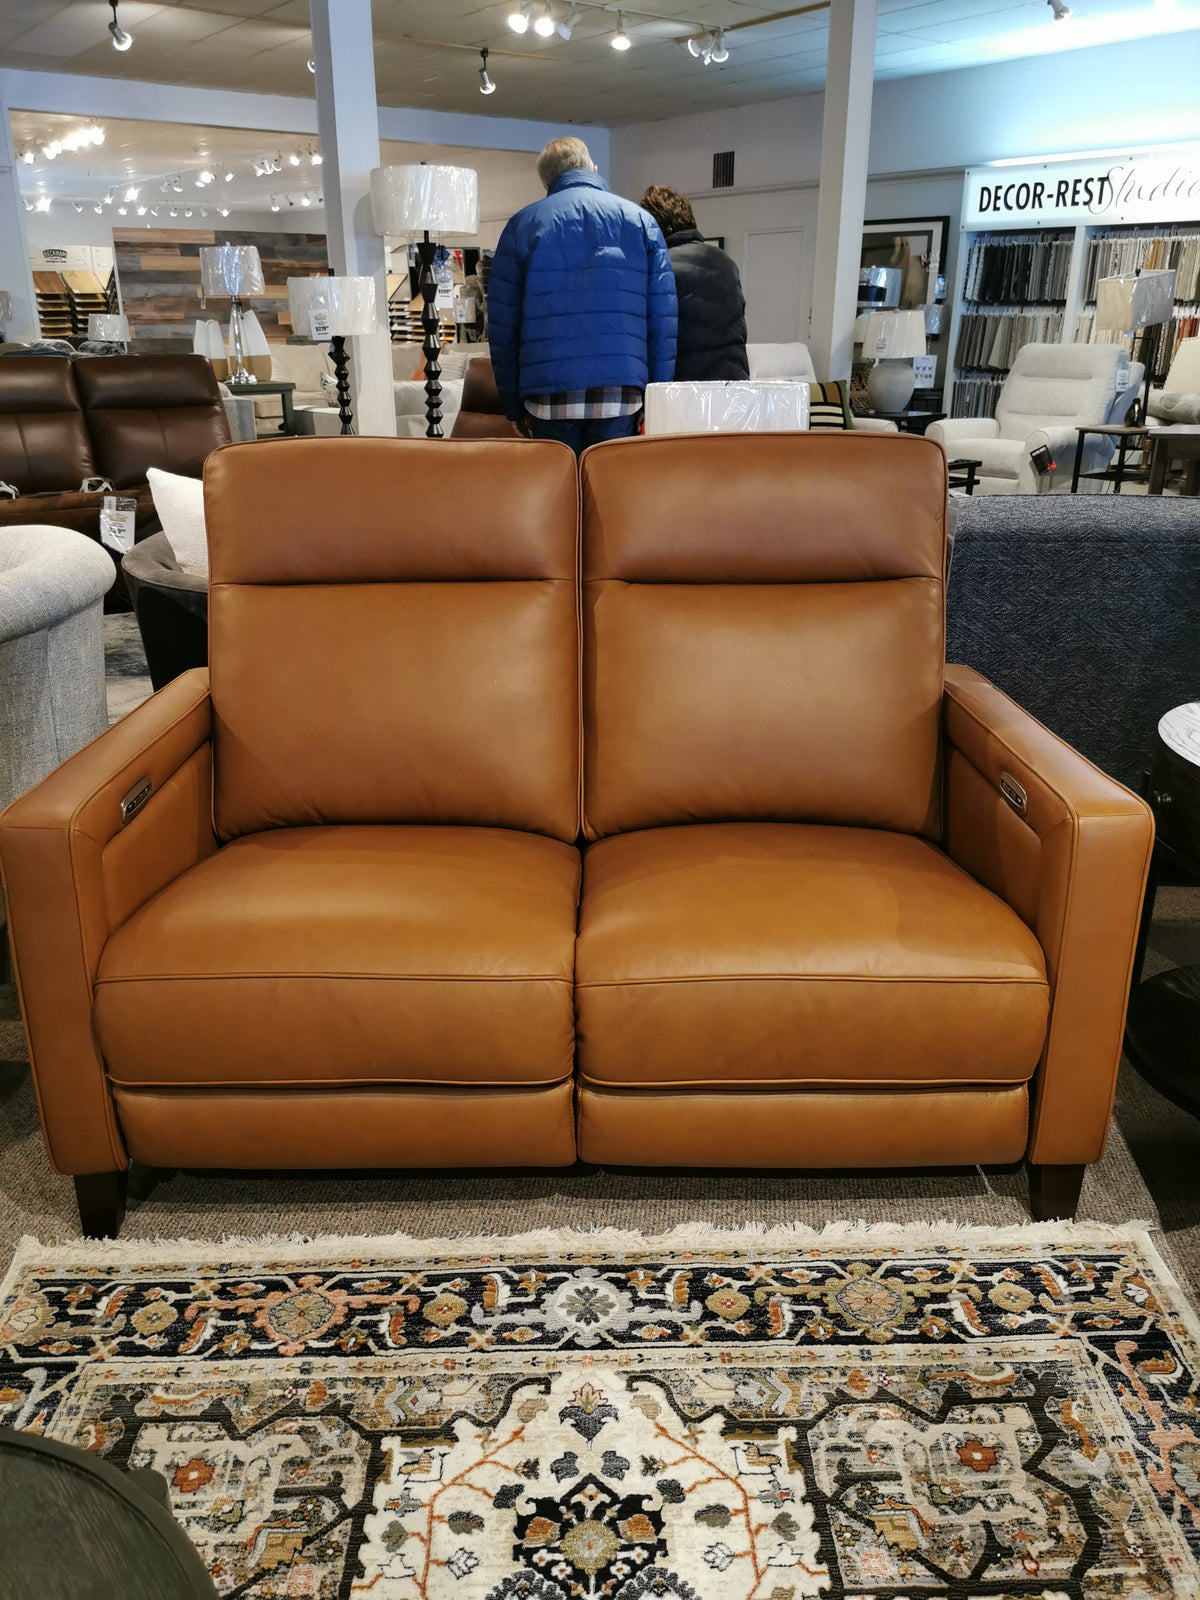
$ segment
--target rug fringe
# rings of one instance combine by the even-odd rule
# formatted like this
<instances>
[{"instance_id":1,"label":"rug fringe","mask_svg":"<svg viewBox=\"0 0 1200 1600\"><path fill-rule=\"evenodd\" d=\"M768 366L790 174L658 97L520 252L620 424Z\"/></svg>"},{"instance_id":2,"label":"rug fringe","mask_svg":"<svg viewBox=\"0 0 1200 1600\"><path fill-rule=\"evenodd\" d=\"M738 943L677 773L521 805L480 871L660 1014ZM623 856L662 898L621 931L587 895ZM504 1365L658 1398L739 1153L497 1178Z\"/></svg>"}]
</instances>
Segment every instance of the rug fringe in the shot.
<instances>
[{"instance_id":1,"label":"rug fringe","mask_svg":"<svg viewBox=\"0 0 1200 1600\"><path fill-rule=\"evenodd\" d=\"M877 1243L897 1250L977 1245L1037 1247L1068 1244L1095 1245L1146 1240L1155 1223L1136 1221L1115 1225L1090 1222L1031 1223L998 1228L941 1220L924 1223L869 1223L862 1221L832 1221L819 1229L800 1223L770 1225L751 1223L725 1229L699 1220L680 1224L661 1236L612 1227L543 1229L512 1235L478 1234L423 1238L401 1233L380 1236L312 1235L299 1232L251 1236L226 1235L219 1241L186 1239L75 1240L45 1248L29 1234L20 1239L15 1259L58 1264L81 1262L145 1265L178 1262L185 1254L192 1264L204 1261L234 1263L286 1248L296 1261L329 1260L340 1262L366 1257L402 1259L490 1258L498 1255L605 1252L652 1252L657 1250L786 1249Z\"/></svg>"}]
</instances>

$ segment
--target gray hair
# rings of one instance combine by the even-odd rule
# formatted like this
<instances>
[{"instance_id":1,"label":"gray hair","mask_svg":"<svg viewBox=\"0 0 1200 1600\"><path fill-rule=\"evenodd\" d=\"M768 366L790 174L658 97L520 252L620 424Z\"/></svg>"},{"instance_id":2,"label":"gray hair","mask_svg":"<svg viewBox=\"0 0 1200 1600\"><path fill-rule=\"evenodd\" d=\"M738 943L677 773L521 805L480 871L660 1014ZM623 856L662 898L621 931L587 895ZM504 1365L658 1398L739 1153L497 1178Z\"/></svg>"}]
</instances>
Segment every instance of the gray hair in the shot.
<instances>
[{"instance_id":1,"label":"gray hair","mask_svg":"<svg viewBox=\"0 0 1200 1600\"><path fill-rule=\"evenodd\" d=\"M537 174L543 185L548 191L556 179L568 171L578 169L593 171L594 165L586 144L579 138L567 136L552 140L544 147L537 161Z\"/></svg>"}]
</instances>

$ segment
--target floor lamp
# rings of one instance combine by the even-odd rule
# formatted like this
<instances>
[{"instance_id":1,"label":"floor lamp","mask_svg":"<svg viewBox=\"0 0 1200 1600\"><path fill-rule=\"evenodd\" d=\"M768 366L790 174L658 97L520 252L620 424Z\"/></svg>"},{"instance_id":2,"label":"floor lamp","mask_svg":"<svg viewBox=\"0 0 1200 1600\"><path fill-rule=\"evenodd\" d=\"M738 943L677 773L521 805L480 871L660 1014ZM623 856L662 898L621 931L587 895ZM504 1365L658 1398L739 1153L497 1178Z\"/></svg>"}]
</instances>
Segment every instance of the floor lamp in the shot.
<instances>
[{"instance_id":1,"label":"floor lamp","mask_svg":"<svg viewBox=\"0 0 1200 1600\"><path fill-rule=\"evenodd\" d=\"M1150 329L1170 320L1173 316L1176 273L1172 270L1145 270L1131 276L1115 276L1098 280L1095 322L1095 329L1134 335L1140 330L1143 334L1141 357L1144 367L1144 383L1139 415L1135 415L1135 424L1145 423L1152 376L1152 337Z\"/></svg>"},{"instance_id":2,"label":"floor lamp","mask_svg":"<svg viewBox=\"0 0 1200 1600\"><path fill-rule=\"evenodd\" d=\"M287 280L290 313L294 335L317 342L328 341L335 374L342 436L354 433L345 339L379 332L375 280L367 276L315 276Z\"/></svg>"},{"instance_id":3,"label":"floor lamp","mask_svg":"<svg viewBox=\"0 0 1200 1600\"><path fill-rule=\"evenodd\" d=\"M421 319L424 334L422 349L425 357L427 438L443 437L439 354L441 348L434 261L437 244L450 236L473 238L479 232L478 177L473 169L422 164L375 168L370 178L371 196L376 231L385 237L402 237L416 242L421 267L419 283L423 304Z\"/></svg>"},{"instance_id":4,"label":"floor lamp","mask_svg":"<svg viewBox=\"0 0 1200 1600\"><path fill-rule=\"evenodd\" d=\"M256 246L226 244L200 247L202 309L208 296L231 298L230 336L234 369L229 378L230 383L251 384L258 380L246 368L241 299L264 293L264 282L260 257Z\"/></svg>"}]
</instances>

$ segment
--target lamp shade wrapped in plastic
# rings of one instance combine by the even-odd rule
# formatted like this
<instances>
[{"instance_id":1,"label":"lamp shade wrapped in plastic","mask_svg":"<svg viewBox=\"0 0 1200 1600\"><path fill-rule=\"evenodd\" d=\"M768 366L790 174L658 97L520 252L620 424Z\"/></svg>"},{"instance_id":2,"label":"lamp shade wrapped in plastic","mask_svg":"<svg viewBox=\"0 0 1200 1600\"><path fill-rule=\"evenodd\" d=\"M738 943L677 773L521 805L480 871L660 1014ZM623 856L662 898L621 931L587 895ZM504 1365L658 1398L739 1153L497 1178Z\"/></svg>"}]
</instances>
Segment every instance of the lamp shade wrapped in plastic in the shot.
<instances>
[{"instance_id":1,"label":"lamp shade wrapped in plastic","mask_svg":"<svg viewBox=\"0 0 1200 1600\"><path fill-rule=\"evenodd\" d=\"M785 381L735 381L731 382L678 382L649 384L645 391L645 431L646 435L730 432L786 432L807 430L809 423L809 390L807 382Z\"/></svg>"},{"instance_id":2,"label":"lamp shade wrapped in plastic","mask_svg":"<svg viewBox=\"0 0 1200 1600\"><path fill-rule=\"evenodd\" d=\"M130 339L130 331L127 317L119 314L91 313L88 318L87 337L91 340L106 342L124 342Z\"/></svg>"},{"instance_id":3,"label":"lamp shade wrapped in plastic","mask_svg":"<svg viewBox=\"0 0 1200 1600\"><path fill-rule=\"evenodd\" d=\"M476 236L479 226L478 177L474 169L428 164L384 166L372 171L370 179L371 200L376 232L384 236L419 235L426 231L440 239L448 235Z\"/></svg>"},{"instance_id":4,"label":"lamp shade wrapped in plastic","mask_svg":"<svg viewBox=\"0 0 1200 1600\"><path fill-rule=\"evenodd\" d=\"M862 344L862 357L869 360L894 359L907 360L927 352L924 310L875 312L868 317Z\"/></svg>"},{"instance_id":5,"label":"lamp shade wrapped in plastic","mask_svg":"<svg viewBox=\"0 0 1200 1600\"><path fill-rule=\"evenodd\" d=\"M1175 270L1150 270L1134 275L1103 278L1098 281L1095 326L1099 329L1126 331L1158 325L1171 319L1174 313Z\"/></svg>"},{"instance_id":6,"label":"lamp shade wrapped in plastic","mask_svg":"<svg viewBox=\"0 0 1200 1600\"><path fill-rule=\"evenodd\" d=\"M230 297L242 297L263 294L264 282L259 252L255 246L227 244L201 247L201 287L203 296Z\"/></svg>"},{"instance_id":7,"label":"lamp shade wrapped in plastic","mask_svg":"<svg viewBox=\"0 0 1200 1600\"><path fill-rule=\"evenodd\" d=\"M293 330L297 337L321 341L337 336L348 337L379 332L375 279L367 276L314 276L287 279L289 306Z\"/></svg>"}]
</instances>

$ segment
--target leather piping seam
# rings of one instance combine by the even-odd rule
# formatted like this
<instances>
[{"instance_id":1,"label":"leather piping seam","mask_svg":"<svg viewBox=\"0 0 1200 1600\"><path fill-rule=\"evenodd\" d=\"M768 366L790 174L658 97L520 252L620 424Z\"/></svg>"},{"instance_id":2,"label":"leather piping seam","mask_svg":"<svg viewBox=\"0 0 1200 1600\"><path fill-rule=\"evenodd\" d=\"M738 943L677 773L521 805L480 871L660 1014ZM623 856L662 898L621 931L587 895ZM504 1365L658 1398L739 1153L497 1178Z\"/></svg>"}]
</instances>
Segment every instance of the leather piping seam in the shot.
<instances>
[{"instance_id":1,"label":"leather piping seam","mask_svg":"<svg viewBox=\"0 0 1200 1600\"><path fill-rule=\"evenodd\" d=\"M534 1092L562 1087L572 1081L571 1076L519 1081L481 1079L453 1080L433 1078L401 1078L289 1079L283 1080L261 1079L163 1081L157 1080L136 1081L114 1078L109 1074L109 1081L114 1089L124 1094L196 1092L210 1094L238 1094L245 1090L264 1092L278 1091L289 1096L302 1092L325 1093L347 1090L379 1091L449 1089L471 1092L482 1089Z\"/></svg>"},{"instance_id":2,"label":"leather piping seam","mask_svg":"<svg viewBox=\"0 0 1200 1600\"><path fill-rule=\"evenodd\" d=\"M838 1099L883 1097L889 1100L907 1099L914 1095L944 1095L948 1097L987 1095L1028 1100L1028 1083L965 1085L947 1088L937 1081L903 1084L893 1088L874 1084L861 1090L850 1080L833 1088L804 1085L789 1085L763 1091L731 1085L711 1089L701 1085L701 1097L722 1100L739 1095L764 1101L783 1097L800 1101L816 1094ZM581 1099L587 1092L600 1098L610 1096L615 1099L644 1100L649 1096L669 1098L697 1098L692 1086L656 1083L631 1088L621 1085L608 1085L577 1078L577 1088Z\"/></svg>"},{"instance_id":3,"label":"leather piping seam","mask_svg":"<svg viewBox=\"0 0 1200 1600\"><path fill-rule=\"evenodd\" d=\"M986 1079L982 1078L962 1079L952 1078L842 1079L825 1077L765 1079L673 1079L661 1078L637 1080L601 1079L578 1073L580 1087L610 1088L632 1091L667 1089L692 1089L735 1092L767 1093L776 1092L799 1093L816 1092L839 1093L845 1090L892 1093L907 1093L915 1089L944 1089L948 1092L1021 1089L1027 1086L1037 1068L1036 1064L1024 1077Z\"/></svg>"},{"instance_id":4,"label":"leather piping seam","mask_svg":"<svg viewBox=\"0 0 1200 1600\"><path fill-rule=\"evenodd\" d=\"M788 973L732 973L684 975L642 978L591 980L575 980L576 990L651 986L664 984L750 982L838 983L937 985L979 985L1048 988L1048 980L1044 977L990 977L967 975L955 977L887 975Z\"/></svg>"},{"instance_id":5,"label":"leather piping seam","mask_svg":"<svg viewBox=\"0 0 1200 1600\"><path fill-rule=\"evenodd\" d=\"M357 981L395 983L417 982L486 983L548 983L573 986L573 979L569 977L533 974L496 975L344 972L343 971L306 971L205 972L165 973L99 976L94 980L97 987L103 984L133 984L167 982L295 981Z\"/></svg>"}]
</instances>

